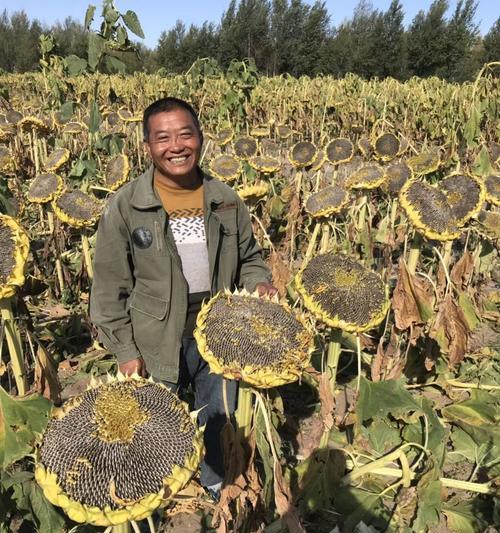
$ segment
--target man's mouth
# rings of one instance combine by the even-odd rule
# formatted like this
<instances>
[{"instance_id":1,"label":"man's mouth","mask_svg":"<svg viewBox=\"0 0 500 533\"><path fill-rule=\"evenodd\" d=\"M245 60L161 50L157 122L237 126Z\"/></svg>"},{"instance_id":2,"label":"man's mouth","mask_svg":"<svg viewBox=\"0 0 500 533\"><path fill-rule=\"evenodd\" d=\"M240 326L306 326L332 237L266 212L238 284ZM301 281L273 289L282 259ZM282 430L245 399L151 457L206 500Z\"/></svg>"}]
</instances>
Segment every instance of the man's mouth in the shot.
<instances>
[{"instance_id":1,"label":"man's mouth","mask_svg":"<svg viewBox=\"0 0 500 533\"><path fill-rule=\"evenodd\" d=\"M185 155L183 156L178 156L170 158L169 157L169 162L170 162L175 165L181 165L187 160L189 156Z\"/></svg>"}]
</instances>

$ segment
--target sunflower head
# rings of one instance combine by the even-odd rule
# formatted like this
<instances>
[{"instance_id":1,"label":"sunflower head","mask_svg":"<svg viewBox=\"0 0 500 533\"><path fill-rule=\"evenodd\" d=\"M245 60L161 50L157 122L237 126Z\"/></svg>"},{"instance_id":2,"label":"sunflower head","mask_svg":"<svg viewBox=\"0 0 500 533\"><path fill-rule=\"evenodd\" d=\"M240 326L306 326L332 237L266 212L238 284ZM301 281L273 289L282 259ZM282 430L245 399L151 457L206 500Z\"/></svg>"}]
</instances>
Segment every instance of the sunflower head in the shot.
<instances>
[{"instance_id":1,"label":"sunflower head","mask_svg":"<svg viewBox=\"0 0 500 533\"><path fill-rule=\"evenodd\" d=\"M46 172L50 173L54 172L67 162L70 156L70 151L65 148L59 148L52 152L47 159L44 165L44 168Z\"/></svg>"},{"instance_id":2,"label":"sunflower head","mask_svg":"<svg viewBox=\"0 0 500 533\"><path fill-rule=\"evenodd\" d=\"M336 185L332 185L324 188L317 192L310 195L306 201L305 206L306 211L314 218L327 217L334 214L340 213L345 206L349 203L349 193L347 189Z\"/></svg>"},{"instance_id":3,"label":"sunflower head","mask_svg":"<svg viewBox=\"0 0 500 533\"><path fill-rule=\"evenodd\" d=\"M385 133L376 137L376 138L373 144L376 157L383 161L389 161L395 158L400 152L401 147L400 142L398 137L392 133Z\"/></svg>"},{"instance_id":4,"label":"sunflower head","mask_svg":"<svg viewBox=\"0 0 500 533\"><path fill-rule=\"evenodd\" d=\"M336 138L329 142L326 148L326 154L329 161L333 164L338 164L344 162L350 161L353 156L354 152L354 148L353 144L350 139L344 138Z\"/></svg>"},{"instance_id":5,"label":"sunflower head","mask_svg":"<svg viewBox=\"0 0 500 533\"><path fill-rule=\"evenodd\" d=\"M361 153L367 158L371 156L373 149L371 142L368 137L361 137L358 141L357 146Z\"/></svg>"},{"instance_id":6,"label":"sunflower head","mask_svg":"<svg viewBox=\"0 0 500 533\"><path fill-rule=\"evenodd\" d=\"M113 191L118 189L123 184L127 181L130 167L128 158L126 154L119 154L109 161L106 169L105 180L106 187Z\"/></svg>"},{"instance_id":7,"label":"sunflower head","mask_svg":"<svg viewBox=\"0 0 500 533\"><path fill-rule=\"evenodd\" d=\"M313 335L304 318L294 313L286 303L265 297L261 298L243 291L239 293L220 292L201 308L197 321L197 327L194 334L202 357L209 363L211 372L221 374L230 379L241 379L256 387L267 388L284 384L297 380L309 362L313 346Z\"/></svg>"},{"instance_id":8,"label":"sunflower head","mask_svg":"<svg viewBox=\"0 0 500 533\"><path fill-rule=\"evenodd\" d=\"M209 165L210 173L222 181L230 182L237 179L241 172L241 165L239 160L234 156L222 154L212 159Z\"/></svg>"},{"instance_id":9,"label":"sunflower head","mask_svg":"<svg viewBox=\"0 0 500 533\"><path fill-rule=\"evenodd\" d=\"M437 170L441 163L440 157L440 153L438 149L431 149L433 150L426 151L409 158L407 161L408 166L412 169L412 172L416 175L423 175L431 173Z\"/></svg>"},{"instance_id":10,"label":"sunflower head","mask_svg":"<svg viewBox=\"0 0 500 533\"><path fill-rule=\"evenodd\" d=\"M242 187L237 190L237 194L244 200L255 200L264 197L267 193L269 188L267 182L261 181L251 185L247 185Z\"/></svg>"},{"instance_id":11,"label":"sunflower head","mask_svg":"<svg viewBox=\"0 0 500 533\"><path fill-rule=\"evenodd\" d=\"M291 148L289 157L291 164L297 168L303 168L312 164L316 157L317 152L317 148L312 142L308 141L299 141Z\"/></svg>"},{"instance_id":12,"label":"sunflower head","mask_svg":"<svg viewBox=\"0 0 500 533\"><path fill-rule=\"evenodd\" d=\"M228 144L234 137L234 131L231 127L227 127L219 130L217 134L214 136L214 140L218 146L224 146Z\"/></svg>"},{"instance_id":13,"label":"sunflower head","mask_svg":"<svg viewBox=\"0 0 500 533\"><path fill-rule=\"evenodd\" d=\"M259 147L260 153L264 156L271 157L279 160L281 153L281 148L279 144L272 140L268 138L262 138L259 142Z\"/></svg>"},{"instance_id":14,"label":"sunflower head","mask_svg":"<svg viewBox=\"0 0 500 533\"><path fill-rule=\"evenodd\" d=\"M291 137L293 133L293 131L289 126L285 125L279 125L277 126L276 127L276 132L278 136L281 140L285 140Z\"/></svg>"},{"instance_id":15,"label":"sunflower head","mask_svg":"<svg viewBox=\"0 0 500 533\"><path fill-rule=\"evenodd\" d=\"M454 173L442 179L439 183L439 188L443 191L450 206L458 226L462 226L471 218L479 212L485 199L485 187L481 180L471 175L460 173Z\"/></svg>"},{"instance_id":16,"label":"sunflower head","mask_svg":"<svg viewBox=\"0 0 500 533\"><path fill-rule=\"evenodd\" d=\"M87 131L87 126L81 122L77 121L71 121L63 125L62 132L64 134L74 135L77 135Z\"/></svg>"},{"instance_id":17,"label":"sunflower head","mask_svg":"<svg viewBox=\"0 0 500 533\"><path fill-rule=\"evenodd\" d=\"M490 202L496 206L500 206L500 175L489 175L484 179L485 184L485 188L486 200Z\"/></svg>"},{"instance_id":18,"label":"sunflower head","mask_svg":"<svg viewBox=\"0 0 500 533\"><path fill-rule=\"evenodd\" d=\"M49 133L51 128L49 123L45 120L32 115L29 115L22 118L17 124L18 128L23 131L35 131L41 134L45 134Z\"/></svg>"},{"instance_id":19,"label":"sunflower head","mask_svg":"<svg viewBox=\"0 0 500 533\"><path fill-rule=\"evenodd\" d=\"M276 172L281 168L280 161L273 157L262 155L252 156L248 161L249 165L255 170L259 172L268 174Z\"/></svg>"},{"instance_id":20,"label":"sunflower head","mask_svg":"<svg viewBox=\"0 0 500 533\"><path fill-rule=\"evenodd\" d=\"M30 185L27 195L28 201L34 203L46 203L52 200L62 193L64 187L64 183L62 177L52 173L42 174L34 178Z\"/></svg>"},{"instance_id":21,"label":"sunflower head","mask_svg":"<svg viewBox=\"0 0 500 533\"><path fill-rule=\"evenodd\" d=\"M386 193L398 195L402 187L407 181L413 177L412 169L403 161L398 162L393 162L385 168L385 173L386 179L382 186L382 187Z\"/></svg>"},{"instance_id":22,"label":"sunflower head","mask_svg":"<svg viewBox=\"0 0 500 533\"><path fill-rule=\"evenodd\" d=\"M443 240L451 240L459 236L459 232L456 218L445 194L441 190L426 183L414 179L406 182L400 192L400 202L410 220L415 228L425 236L430 239Z\"/></svg>"},{"instance_id":23,"label":"sunflower head","mask_svg":"<svg viewBox=\"0 0 500 533\"><path fill-rule=\"evenodd\" d=\"M250 134L252 137L256 137L260 138L269 137L270 133L270 126L265 124L261 125L259 125L254 127L250 130Z\"/></svg>"},{"instance_id":24,"label":"sunflower head","mask_svg":"<svg viewBox=\"0 0 500 533\"><path fill-rule=\"evenodd\" d=\"M351 189L374 189L382 185L385 180L385 174L383 168L376 164L366 164L351 174L347 180L347 186Z\"/></svg>"},{"instance_id":25,"label":"sunflower head","mask_svg":"<svg viewBox=\"0 0 500 533\"><path fill-rule=\"evenodd\" d=\"M60 220L76 227L83 227L93 225L100 215L102 208L101 202L96 198L79 190L67 191L57 197L52 203L54 211Z\"/></svg>"},{"instance_id":26,"label":"sunflower head","mask_svg":"<svg viewBox=\"0 0 500 533\"><path fill-rule=\"evenodd\" d=\"M379 275L369 270L361 264L346 255L337 253L326 253L315 257L298 273L295 280L298 291L307 309L318 319L330 326L340 328L350 332L361 332L369 330L382 322L386 315L390 305L387 288Z\"/></svg>"},{"instance_id":27,"label":"sunflower head","mask_svg":"<svg viewBox=\"0 0 500 533\"><path fill-rule=\"evenodd\" d=\"M238 158L246 160L251 157L256 155L258 147L257 142L253 137L245 136L241 136L233 141L233 147L234 153Z\"/></svg>"},{"instance_id":28,"label":"sunflower head","mask_svg":"<svg viewBox=\"0 0 500 533\"><path fill-rule=\"evenodd\" d=\"M6 298L12 296L15 292L16 288L22 286L24 282L24 267L29 251L29 242L26 234L14 218L0 213L0 299Z\"/></svg>"},{"instance_id":29,"label":"sunflower head","mask_svg":"<svg viewBox=\"0 0 500 533\"><path fill-rule=\"evenodd\" d=\"M62 508L72 520L99 526L117 525L132 520L140 520L147 517L166 499L170 498L184 487L197 469L202 453L202 435L191 418L187 406L164 386L135 376L126 378L120 375L117 379L112 378L106 383L94 386L79 396L68 401L62 408L54 410L39 451L35 477L50 502Z\"/></svg>"}]
</instances>

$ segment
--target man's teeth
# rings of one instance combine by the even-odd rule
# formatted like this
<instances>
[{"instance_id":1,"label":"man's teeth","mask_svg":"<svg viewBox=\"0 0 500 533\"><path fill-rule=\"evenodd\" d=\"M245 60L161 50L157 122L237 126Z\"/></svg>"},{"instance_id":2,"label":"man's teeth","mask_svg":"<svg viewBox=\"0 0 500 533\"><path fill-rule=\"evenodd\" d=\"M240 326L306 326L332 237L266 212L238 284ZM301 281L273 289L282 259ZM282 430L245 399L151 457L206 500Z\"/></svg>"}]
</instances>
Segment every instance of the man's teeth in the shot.
<instances>
[{"instance_id":1,"label":"man's teeth","mask_svg":"<svg viewBox=\"0 0 500 533\"><path fill-rule=\"evenodd\" d=\"M172 158L169 160L175 164L184 162L187 158L187 156L181 156L183 157L178 157Z\"/></svg>"}]
</instances>

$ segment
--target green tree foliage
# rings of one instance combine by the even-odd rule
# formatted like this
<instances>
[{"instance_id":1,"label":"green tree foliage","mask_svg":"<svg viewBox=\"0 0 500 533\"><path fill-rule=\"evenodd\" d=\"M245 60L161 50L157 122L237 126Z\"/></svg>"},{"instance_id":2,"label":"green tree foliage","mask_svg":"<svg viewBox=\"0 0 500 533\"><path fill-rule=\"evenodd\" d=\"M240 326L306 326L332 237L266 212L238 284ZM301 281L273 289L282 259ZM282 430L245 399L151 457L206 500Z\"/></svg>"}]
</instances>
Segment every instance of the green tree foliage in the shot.
<instances>
[{"instance_id":1,"label":"green tree foliage","mask_svg":"<svg viewBox=\"0 0 500 533\"><path fill-rule=\"evenodd\" d=\"M483 63L495 61L500 61L500 16L485 36L483 40L483 50L481 59Z\"/></svg>"}]
</instances>

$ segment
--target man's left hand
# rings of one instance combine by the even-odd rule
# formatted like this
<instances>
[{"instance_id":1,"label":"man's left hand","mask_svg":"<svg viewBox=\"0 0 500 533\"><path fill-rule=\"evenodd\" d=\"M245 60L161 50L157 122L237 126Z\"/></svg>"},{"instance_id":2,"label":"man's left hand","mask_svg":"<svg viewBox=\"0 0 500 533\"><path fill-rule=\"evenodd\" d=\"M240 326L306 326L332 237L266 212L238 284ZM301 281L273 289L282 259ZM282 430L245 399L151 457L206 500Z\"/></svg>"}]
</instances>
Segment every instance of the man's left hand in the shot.
<instances>
[{"instance_id":1,"label":"man's left hand","mask_svg":"<svg viewBox=\"0 0 500 533\"><path fill-rule=\"evenodd\" d=\"M261 282L256 284L256 289L259 295L259 296L270 295L268 296L273 296L278 294L278 289L271 284L272 283L265 282Z\"/></svg>"}]
</instances>

